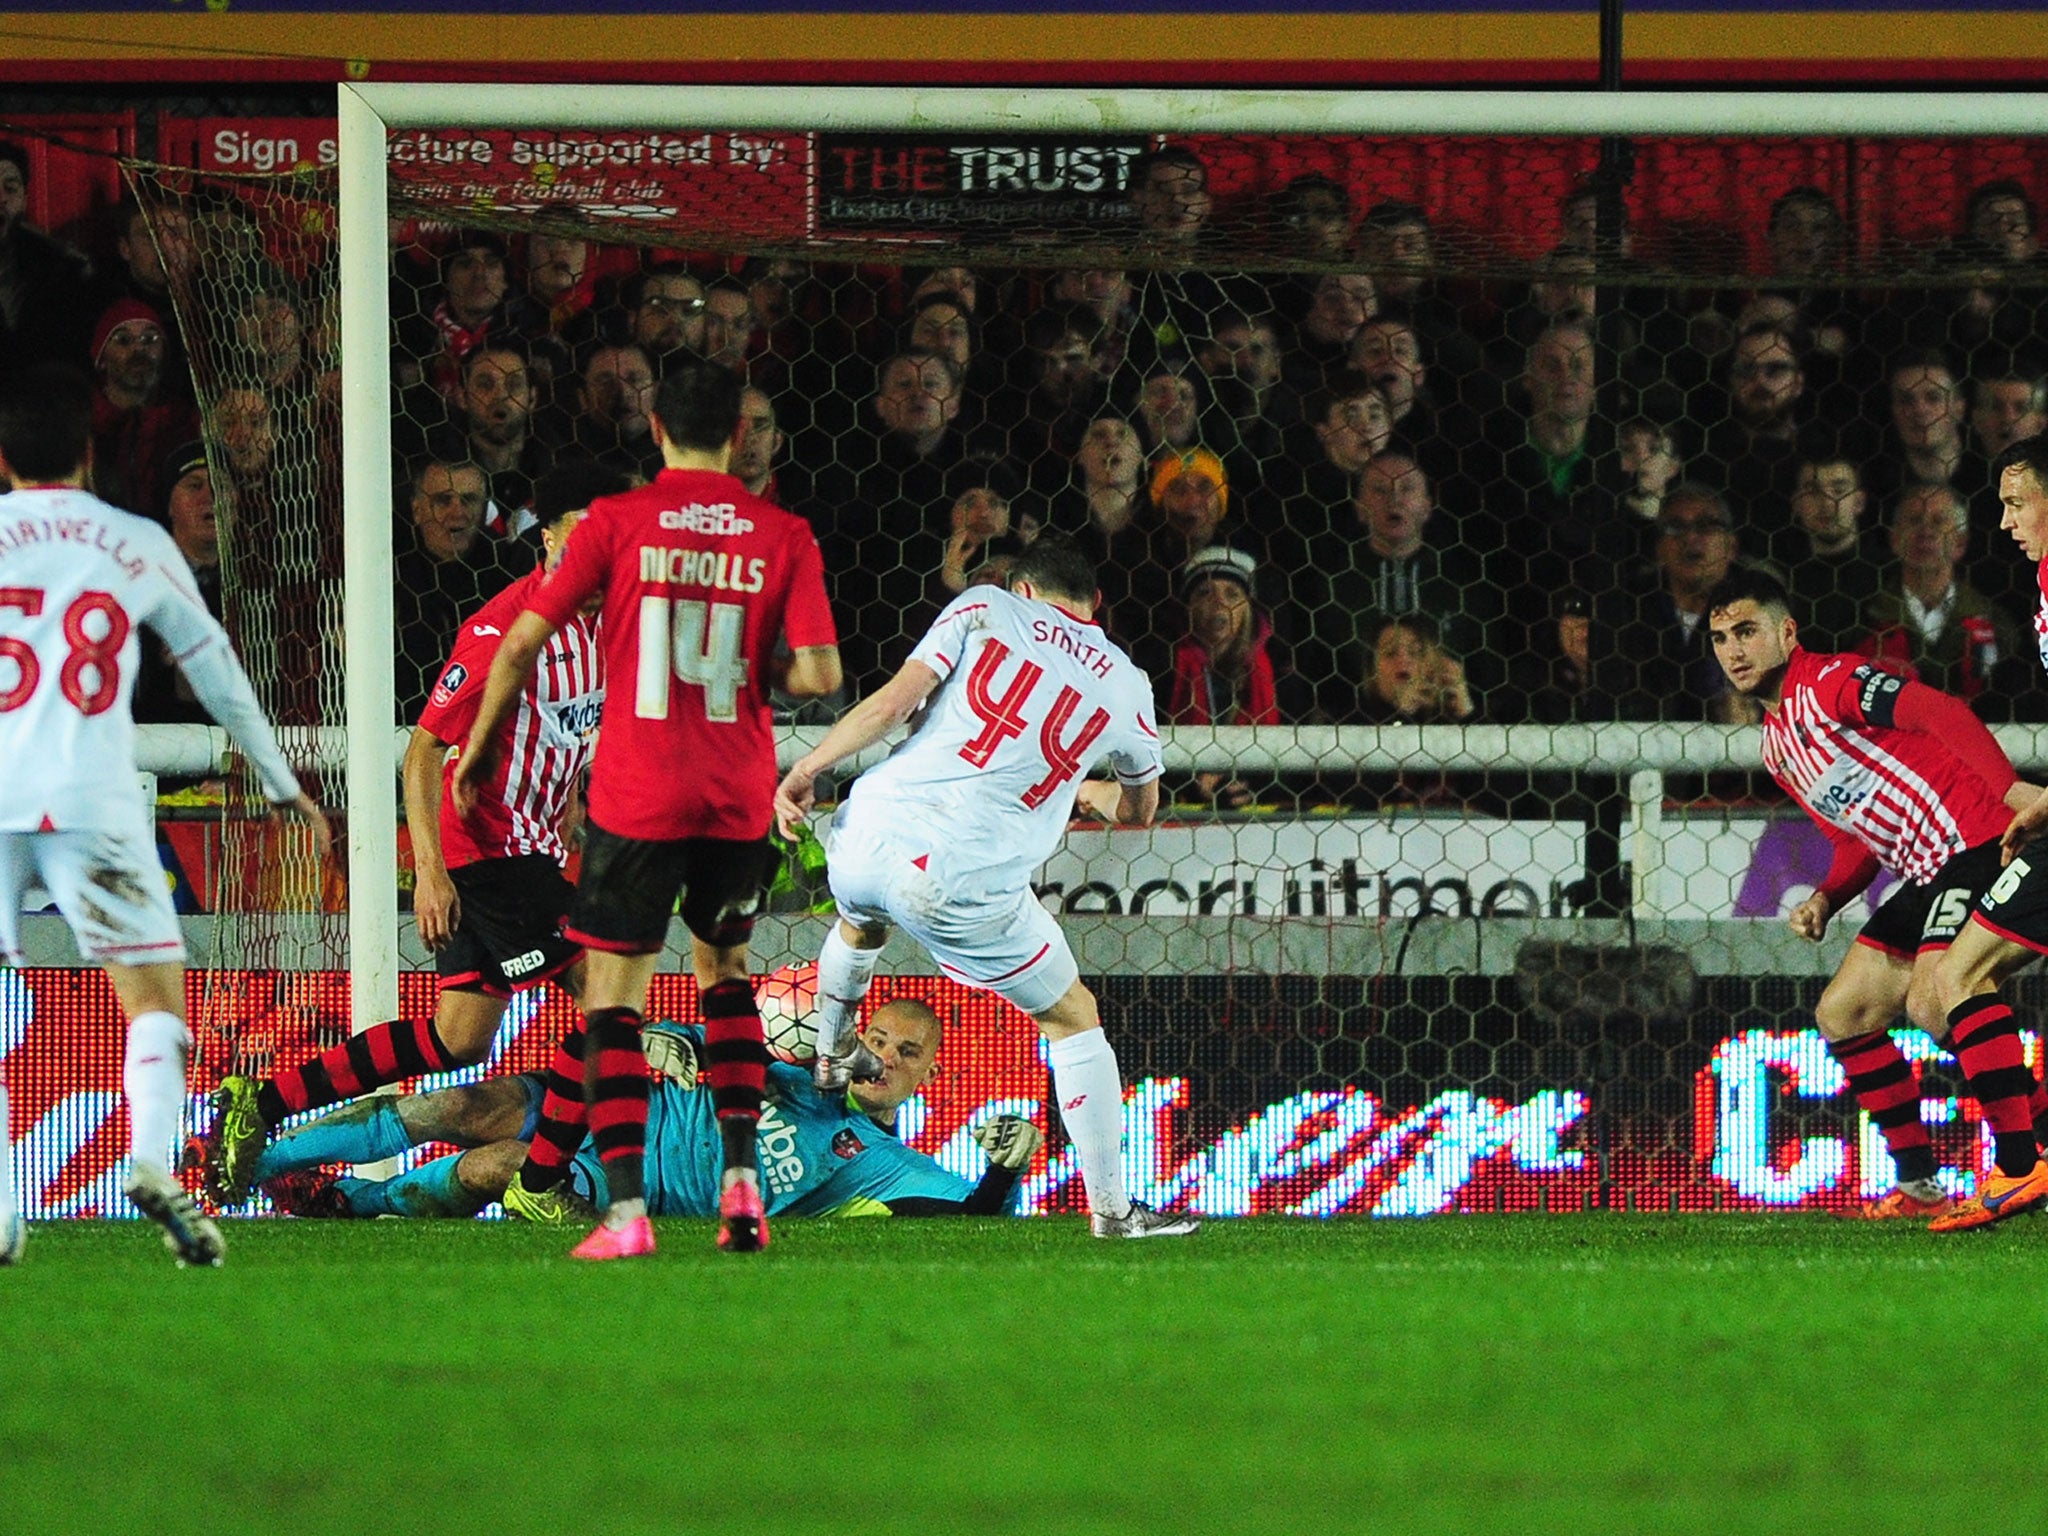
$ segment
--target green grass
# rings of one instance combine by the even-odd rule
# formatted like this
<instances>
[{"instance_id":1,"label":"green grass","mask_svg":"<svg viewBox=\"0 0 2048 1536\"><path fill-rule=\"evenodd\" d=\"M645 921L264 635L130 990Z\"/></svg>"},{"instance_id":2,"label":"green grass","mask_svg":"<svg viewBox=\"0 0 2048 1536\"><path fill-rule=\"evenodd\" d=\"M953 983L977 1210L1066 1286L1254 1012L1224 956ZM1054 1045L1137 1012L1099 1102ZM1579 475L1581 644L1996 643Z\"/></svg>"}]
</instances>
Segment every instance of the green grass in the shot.
<instances>
[{"instance_id":1,"label":"green grass","mask_svg":"<svg viewBox=\"0 0 2048 1536\"><path fill-rule=\"evenodd\" d=\"M0 1273L0 1532L376 1533L818 1532L1400 1532L2029 1533L2048 1531L2048 1482L2032 1458L2047 1349L2039 1325L2048 1222L1941 1240L1914 1227L1725 1216L1472 1218L1400 1223L1212 1223L1192 1241L1090 1243L1077 1222L783 1222L761 1260L716 1256L707 1223L666 1223L654 1262L585 1268L565 1260L563 1236L502 1223L236 1223L223 1271L179 1273L141 1224L41 1223L22 1268Z\"/></svg>"}]
</instances>

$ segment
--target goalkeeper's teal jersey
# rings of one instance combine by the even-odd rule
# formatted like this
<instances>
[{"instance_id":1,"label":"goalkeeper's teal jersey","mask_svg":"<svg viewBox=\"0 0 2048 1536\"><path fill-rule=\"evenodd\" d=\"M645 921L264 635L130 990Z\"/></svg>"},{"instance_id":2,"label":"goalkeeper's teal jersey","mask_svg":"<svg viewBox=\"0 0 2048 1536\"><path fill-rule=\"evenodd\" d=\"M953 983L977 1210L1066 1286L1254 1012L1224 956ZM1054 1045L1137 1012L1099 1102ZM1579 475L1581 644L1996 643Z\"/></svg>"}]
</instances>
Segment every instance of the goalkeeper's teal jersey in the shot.
<instances>
[{"instance_id":1,"label":"goalkeeper's teal jersey","mask_svg":"<svg viewBox=\"0 0 2048 1536\"><path fill-rule=\"evenodd\" d=\"M886 1215L891 1201L912 1198L965 1201L974 1186L908 1146L844 1100L827 1102L816 1090L806 1069L771 1061L759 1138L759 1160L770 1215ZM649 1213L658 1216L717 1216L723 1151L708 1089L686 1090L663 1078L652 1085L643 1176ZM587 1145L575 1158L578 1188L585 1188L601 1210L610 1199L601 1161ZM701 1053L704 1035L698 1025L678 1029Z\"/></svg>"}]
</instances>

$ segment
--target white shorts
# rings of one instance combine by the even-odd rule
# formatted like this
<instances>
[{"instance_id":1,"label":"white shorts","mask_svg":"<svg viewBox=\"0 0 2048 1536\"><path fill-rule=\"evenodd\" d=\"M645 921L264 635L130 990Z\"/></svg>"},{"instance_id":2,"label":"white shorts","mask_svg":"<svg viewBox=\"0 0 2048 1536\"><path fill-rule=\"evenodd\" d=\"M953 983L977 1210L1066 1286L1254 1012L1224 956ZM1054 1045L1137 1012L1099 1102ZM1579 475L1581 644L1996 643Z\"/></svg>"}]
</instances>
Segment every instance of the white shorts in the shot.
<instances>
[{"instance_id":1,"label":"white shorts","mask_svg":"<svg viewBox=\"0 0 2048 1536\"><path fill-rule=\"evenodd\" d=\"M835 825L828 852L828 881L841 918L858 925L886 923L899 927L922 945L947 977L995 993L1034 1017L1050 1009L1078 980L1078 966L1056 920L1026 887L993 892L970 878L947 881L942 851L906 845L901 839L855 827Z\"/></svg>"},{"instance_id":2,"label":"white shorts","mask_svg":"<svg viewBox=\"0 0 2048 1536\"><path fill-rule=\"evenodd\" d=\"M165 876L150 832L140 828L126 831L86 830L38 832L0 831L0 955L11 965L20 966L19 919L29 889L39 886L48 892L66 918L82 954L91 961L133 965L185 961L186 952Z\"/></svg>"}]
</instances>

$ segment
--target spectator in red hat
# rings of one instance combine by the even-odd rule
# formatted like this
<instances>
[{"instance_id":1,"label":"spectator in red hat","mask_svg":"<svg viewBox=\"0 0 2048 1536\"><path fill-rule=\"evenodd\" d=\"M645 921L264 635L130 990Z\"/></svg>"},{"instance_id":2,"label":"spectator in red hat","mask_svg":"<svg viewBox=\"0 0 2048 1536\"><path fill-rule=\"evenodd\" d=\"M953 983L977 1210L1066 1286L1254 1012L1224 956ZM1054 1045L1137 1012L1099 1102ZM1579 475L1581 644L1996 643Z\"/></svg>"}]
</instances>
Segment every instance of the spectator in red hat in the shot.
<instances>
[{"instance_id":1,"label":"spectator in red hat","mask_svg":"<svg viewBox=\"0 0 2048 1536\"><path fill-rule=\"evenodd\" d=\"M112 504L146 517L160 518L169 488L168 461L173 448L199 436L198 414L189 402L164 397L165 331L156 309L129 297L108 306L93 329L90 352L96 383L93 402L93 479L97 493Z\"/></svg>"}]
</instances>

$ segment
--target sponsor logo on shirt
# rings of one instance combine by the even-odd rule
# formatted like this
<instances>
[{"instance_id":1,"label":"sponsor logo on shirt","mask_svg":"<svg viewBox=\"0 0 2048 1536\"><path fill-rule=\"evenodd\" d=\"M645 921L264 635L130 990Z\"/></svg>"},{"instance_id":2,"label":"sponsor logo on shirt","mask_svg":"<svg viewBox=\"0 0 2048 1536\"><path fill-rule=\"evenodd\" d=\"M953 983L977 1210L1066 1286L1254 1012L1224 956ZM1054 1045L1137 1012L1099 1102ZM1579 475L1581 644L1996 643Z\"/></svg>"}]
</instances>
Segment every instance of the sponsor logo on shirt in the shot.
<instances>
[{"instance_id":1,"label":"sponsor logo on shirt","mask_svg":"<svg viewBox=\"0 0 2048 1536\"><path fill-rule=\"evenodd\" d=\"M865 1147L854 1130L849 1127L841 1129L835 1133L830 1144L832 1153L841 1160L850 1160L864 1151Z\"/></svg>"},{"instance_id":2,"label":"sponsor logo on shirt","mask_svg":"<svg viewBox=\"0 0 2048 1536\"><path fill-rule=\"evenodd\" d=\"M775 1191L787 1190L799 1184L805 1176L805 1165L797 1150L796 1130L781 1114L777 1105L771 1102L765 1104L757 1128L757 1148L763 1176Z\"/></svg>"},{"instance_id":3,"label":"sponsor logo on shirt","mask_svg":"<svg viewBox=\"0 0 2048 1536\"><path fill-rule=\"evenodd\" d=\"M665 529L716 536L737 536L754 531L755 525L753 521L738 514L734 504L726 503L706 505L694 503L681 508L661 511L658 525Z\"/></svg>"},{"instance_id":4,"label":"sponsor logo on shirt","mask_svg":"<svg viewBox=\"0 0 2048 1536\"><path fill-rule=\"evenodd\" d=\"M1831 823L1846 828L1853 827L1852 813L1871 796L1872 786L1869 776L1855 762L1844 759L1833 764L1815 781L1810 792L1808 803L1814 812Z\"/></svg>"},{"instance_id":5,"label":"sponsor logo on shirt","mask_svg":"<svg viewBox=\"0 0 2048 1536\"><path fill-rule=\"evenodd\" d=\"M563 732L578 739L586 738L596 731L600 722L603 705L603 695L589 696L561 705L554 711L558 725Z\"/></svg>"},{"instance_id":6,"label":"sponsor logo on shirt","mask_svg":"<svg viewBox=\"0 0 2048 1536\"><path fill-rule=\"evenodd\" d=\"M472 627L472 634L479 638L497 635L501 636L503 632L498 626L479 624Z\"/></svg>"},{"instance_id":7,"label":"sponsor logo on shirt","mask_svg":"<svg viewBox=\"0 0 2048 1536\"><path fill-rule=\"evenodd\" d=\"M465 666L460 663L452 663L444 672L437 683L432 696L434 704L444 706L450 702L466 682L468 674Z\"/></svg>"}]
</instances>

